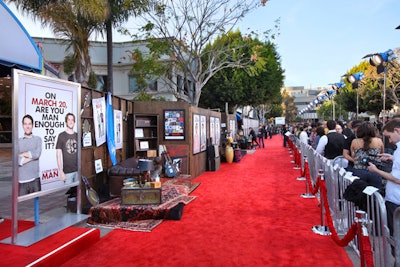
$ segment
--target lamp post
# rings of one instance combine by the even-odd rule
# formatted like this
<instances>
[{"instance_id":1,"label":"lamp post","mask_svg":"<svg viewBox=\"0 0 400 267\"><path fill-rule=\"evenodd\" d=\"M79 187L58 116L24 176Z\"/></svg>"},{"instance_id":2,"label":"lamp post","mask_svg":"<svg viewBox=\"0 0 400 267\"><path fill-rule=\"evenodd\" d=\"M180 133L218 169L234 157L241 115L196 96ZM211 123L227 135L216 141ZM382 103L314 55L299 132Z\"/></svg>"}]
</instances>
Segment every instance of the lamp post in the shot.
<instances>
[{"instance_id":1,"label":"lamp post","mask_svg":"<svg viewBox=\"0 0 400 267\"><path fill-rule=\"evenodd\" d=\"M335 107L334 96L335 92L337 94L339 93L339 89L344 87L345 85L342 81L338 83L331 84L332 86L332 90L333 90L331 94L330 93L332 102L333 117L333 120L335 120ZM329 90L328 93L330 92Z\"/></svg>"},{"instance_id":2,"label":"lamp post","mask_svg":"<svg viewBox=\"0 0 400 267\"><path fill-rule=\"evenodd\" d=\"M359 109L359 95L358 86L358 82L364 78L365 78L364 73L362 72L358 72L350 75L345 75L343 76L347 76L347 81L352 84L352 88L355 89L357 89L356 106L356 118L358 121Z\"/></svg>"}]
</instances>

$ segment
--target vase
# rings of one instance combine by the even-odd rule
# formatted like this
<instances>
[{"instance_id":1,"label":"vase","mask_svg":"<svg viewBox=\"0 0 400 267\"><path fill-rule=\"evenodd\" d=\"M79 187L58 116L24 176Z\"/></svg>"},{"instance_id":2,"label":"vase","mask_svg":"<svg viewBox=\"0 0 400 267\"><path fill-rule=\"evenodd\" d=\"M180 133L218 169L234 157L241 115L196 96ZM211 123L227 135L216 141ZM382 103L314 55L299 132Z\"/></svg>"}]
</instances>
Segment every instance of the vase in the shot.
<instances>
[{"instance_id":1,"label":"vase","mask_svg":"<svg viewBox=\"0 0 400 267\"><path fill-rule=\"evenodd\" d=\"M234 151L232 147L231 146L227 146L225 150L225 156L226 160L228 163L232 163L233 161L234 155Z\"/></svg>"}]
</instances>

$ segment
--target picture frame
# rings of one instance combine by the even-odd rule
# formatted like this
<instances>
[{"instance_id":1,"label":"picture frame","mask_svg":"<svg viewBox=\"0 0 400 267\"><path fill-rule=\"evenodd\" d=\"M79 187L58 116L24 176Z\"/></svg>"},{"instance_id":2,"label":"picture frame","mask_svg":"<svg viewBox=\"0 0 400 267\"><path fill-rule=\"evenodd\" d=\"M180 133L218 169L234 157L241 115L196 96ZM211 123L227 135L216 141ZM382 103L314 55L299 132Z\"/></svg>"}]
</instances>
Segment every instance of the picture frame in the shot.
<instances>
[{"instance_id":1,"label":"picture frame","mask_svg":"<svg viewBox=\"0 0 400 267\"><path fill-rule=\"evenodd\" d=\"M148 150L149 148L149 142L147 141L141 141L139 142L140 150Z\"/></svg>"},{"instance_id":2,"label":"picture frame","mask_svg":"<svg viewBox=\"0 0 400 267\"><path fill-rule=\"evenodd\" d=\"M143 128L136 128L135 131L135 138L142 138L144 137L144 133Z\"/></svg>"},{"instance_id":3,"label":"picture frame","mask_svg":"<svg viewBox=\"0 0 400 267\"><path fill-rule=\"evenodd\" d=\"M163 109L164 119L164 140L185 140L185 110L181 109L165 109L164 111Z\"/></svg>"}]
</instances>

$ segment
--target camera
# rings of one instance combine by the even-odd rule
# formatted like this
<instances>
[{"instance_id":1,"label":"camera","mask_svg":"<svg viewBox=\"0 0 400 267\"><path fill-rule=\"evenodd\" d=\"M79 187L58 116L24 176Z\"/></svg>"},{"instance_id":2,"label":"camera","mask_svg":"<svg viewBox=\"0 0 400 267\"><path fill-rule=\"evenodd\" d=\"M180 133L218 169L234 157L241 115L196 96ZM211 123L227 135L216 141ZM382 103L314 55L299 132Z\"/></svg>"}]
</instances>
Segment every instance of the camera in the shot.
<instances>
[{"instance_id":1,"label":"camera","mask_svg":"<svg viewBox=\"0 0 400 267\"><path fill-rule=\"evenodd\" d=\"M379 169L386 172L391 172L393 163L392 161L382 161L379 159L372 159L367 157L363 157L361 160L362 164L366 166L369 166L369 162L373 163ZM378 156L374 155L369 155L376 158Z\"/></svg>"}]
</instances>

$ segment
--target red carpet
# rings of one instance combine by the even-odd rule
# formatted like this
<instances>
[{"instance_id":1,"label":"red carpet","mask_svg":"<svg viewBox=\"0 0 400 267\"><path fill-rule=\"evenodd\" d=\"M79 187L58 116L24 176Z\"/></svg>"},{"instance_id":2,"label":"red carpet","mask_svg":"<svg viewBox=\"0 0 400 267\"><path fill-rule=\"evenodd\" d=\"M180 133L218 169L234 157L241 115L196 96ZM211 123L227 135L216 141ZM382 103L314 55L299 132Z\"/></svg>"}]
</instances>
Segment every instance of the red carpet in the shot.
<instances>
[{"instance_id":1,"label":"red carpet","mask_svg":"<svg viewBox=\"0 0 400 267\"><path fill-rule=\"evenodd\" d=\"M0 223L0 240L2 240L11 236L11 220L9 219L5 219L4 222ZM35 226L34 222L32 221L18 221L18 232L22 232L26 230Z\"/></svg>"},{"instance_id":2,"label":"red carpet","mask_svg":"<svg viewBox=\"0 0 400 267\"><path fill-rule=\"evenodd\" d=\"M100 239L100 231L97 229L91 229L70 227L49 237L28 247L19 246L7 244L0 244L0 266L26 266L35 262L32 266L59 266L64 262L78 254L86 248ZM11 228L10 221L6 220L4 223L0 224L0 232L3 236L3 239L11 235ZM34 226L33 222L23 222L19 222L19 231L22 231Z\"/></svg>"},{"instance_id":3,"label":"red carpet","mask_svg":"<svg viewBox=\"0 0 400 267\"><path fill-rule=\"evenodd\" d=\"M149 233L114 230L92 246L67 262L62 266L180 266L300 266L353 266L343 247L337 246L329 236L316 235L311 230L311 226L320 224L320 212L315 199L304 199L299 196L305 191L304 182L295 181L299 174L299 170L293 170L293 165L290 161L289 152L282 146L283 142L281 136L275 136L272 140L266 140L266 147L244 157L240 163L222 164L219 171L205 173L194 180L202 184L195 191L197 199L185 207L181 221L166 221Z\"/></svg>"}]
</instances>

